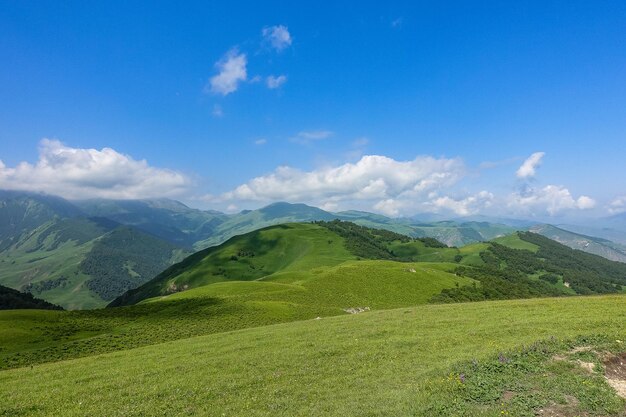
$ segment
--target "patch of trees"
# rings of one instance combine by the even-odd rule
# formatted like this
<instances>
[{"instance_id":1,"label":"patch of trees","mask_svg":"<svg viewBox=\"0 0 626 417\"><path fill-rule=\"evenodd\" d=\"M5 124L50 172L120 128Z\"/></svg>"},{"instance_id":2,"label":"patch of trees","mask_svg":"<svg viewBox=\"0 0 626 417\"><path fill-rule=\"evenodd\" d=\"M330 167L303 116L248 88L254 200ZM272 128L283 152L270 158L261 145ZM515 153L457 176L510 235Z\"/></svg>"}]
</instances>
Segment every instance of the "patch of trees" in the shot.
<instances>
[{"instance_id":1,"label":"patch of trees","mask_svg":"<svg viewBox=\"0 0 626 417\"><path fill-rule=\"evenodd\" d=\"M35 283L30 283L22 288L25 292L34 293L40 293L54 289L60 287L64 287L67 285L68 279L66 276L61 276L55 279L37 282Z\"/></svg>"},{"instance_id":2,"label":"patch of trees","mask_svg":"<svg viewBox=\"0 0 626 417\"><path fill-rule=\"evenodd\" d=\"M176 246L129 227L119 227L95 243L93 248L80 265L80 270L91 277L86 283L87 287L104 300L111 300L129 290L137 287L155 276L169 266L172 253Z\"/></svg>"},{"instance_id":3,"label":"patch of trees","mask_svg":"<svg viewBox=\"0 0 626 417\"><path fill-rule=\"evenodd\" d=\"M384 259L401 261L406 260L399 257L388 248L389 244L395 242L407 243L417 241L421 241L426 247L443 248L448 246L433 238L414 238L384 229L373 229L350 222L335 220L332 221L318 221L312 222L334 232L344 238L346 247L351 253L358 257L366 259Z\"/></svg>"},{"instance_id":4,"label":"patch of trees","mask_svg":"<svg viewBox=\"0 0 626 417\"><path fill-rule=\"evenodd\" d=\"M489 249L480 253L485 265L478 267L458 267L455 271L457 275L469 277L481 282L477 285L458 287L444 290L432 299L433 302L451 302L474 301L493 299L508 299L566 295L565 291L556 286L561 277L576 293L581 295L615 293L621 291L622 285L626 285L626 264L608 260L599 256L572 249L542 236L528 232L519 233L520 238L539 247L536 253L527 250L510 248L496 243L490 243ZM532 279L528 275L537 275L540 279Z\"/></svg>"},{"instance_id":5,"label":"patch of trees","mask_svg":"<svg viewBox=\"0 0 626 417\"><path fill-rule=\"evenodd\" d=\"M43 300L36 298L31 294L18 291L4 286L0 286L0 310L15 309L40 309L63 310L63 308Z\"/></svg>"}]
</instances>

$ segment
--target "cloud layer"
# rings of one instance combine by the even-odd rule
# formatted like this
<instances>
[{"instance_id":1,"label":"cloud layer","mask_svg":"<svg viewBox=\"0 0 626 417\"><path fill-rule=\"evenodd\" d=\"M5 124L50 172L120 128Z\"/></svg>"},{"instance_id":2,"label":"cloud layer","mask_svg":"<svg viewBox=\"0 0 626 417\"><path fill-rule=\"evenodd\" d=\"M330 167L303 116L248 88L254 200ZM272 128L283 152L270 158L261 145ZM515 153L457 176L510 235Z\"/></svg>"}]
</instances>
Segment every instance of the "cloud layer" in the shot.
<instances>
[{"instance_id":1,"label":"cloud layer","mask_svg":"<svg viewBox=\"0 0 626 417\"><path fill-rule=\"evenodd\" d=\"M43 139L40 143L38 161L34 164L23 162L12 168L0 161L0 188L44 192L72 199L95 198L129 199L176 196L186 191L191 184L190 180L184 175L175 171L152 167L144 160L136 160L129 156L117 152L109 147L101 150L73 148L67 146L56 140Z\"/></svg>"},{"instance_id":2,"label":"cloud layer","mask_svg":"<svg viewBox=\"0 0 626 417\"><path fill-rule=\"evenodd\" d=\"M368 154L355 163L347 163L333 167L326 167L310 171L303 171L287 166L280 167L268 175L257 177L220 197L224 201L302 201L325 205L346 201L370 201L382 208L386 200L389 207L394 199L410 199L429 191L453 184L463 175L464 167L459 159L434 158L429 156L418 157L410 161L399 161L383 156Z\"/></svg>"}]
</instances>

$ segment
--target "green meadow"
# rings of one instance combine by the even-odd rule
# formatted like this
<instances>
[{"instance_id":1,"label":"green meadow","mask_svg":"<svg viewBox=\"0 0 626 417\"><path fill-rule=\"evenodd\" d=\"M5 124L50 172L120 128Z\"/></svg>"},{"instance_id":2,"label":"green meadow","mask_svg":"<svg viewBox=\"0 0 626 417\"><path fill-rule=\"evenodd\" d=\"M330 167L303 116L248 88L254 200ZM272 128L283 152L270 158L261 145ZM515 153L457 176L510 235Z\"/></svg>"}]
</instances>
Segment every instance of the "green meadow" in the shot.
<instances>
[{"instance_id":1,"label":"green meadow","mask_svg":"<svg viewBox=\"0 0 626 417\"><path fill-rule=\"evenodd\" d=\"M378 416L401 415L432 416L466 415L471 416L533 416L539 408L553 404L567 404L568 399L575 397L575 408L597 415L624 415L624 402L617 397L601 376L600 371L586 372L573 362L558 363L550 359L558 353L570 351L573 346L584 345L609 351L619 349L626 335L626 298L622 296L588 297L502 301L445 305L429 305L294 322L201 336L106 354L15 369L0 372L0 415L130 416L185 415L237 416ZM504 400L508 391L514 398Z\"/></svg>"},{"instance_id":2,"label":"green meadow","mask_svg":"<svg viewBox=\"0 0 626 417\"><path fill-rule=\"evenodd\" d=\"M590 415L624 416L624 402L604 380L605 358L626 350L626 296L617 294L626 267L591 255L581 260L579 253L534 234L514 234L490 243L479 243L452 249L431 238L418 239L344 222L278 225L232 238L223 244L196 253L111 303L117 307L80 311L16 310L0 311L0 416L147 416L170 415L251 416L502 416L535 416L544 411L563 416ZM462 303L457 301L528 297L532 299ZM575 290L610 294L580 297ZM582 368L578 362L584 359L592 368Z\"/></svg>"}]
</instances>

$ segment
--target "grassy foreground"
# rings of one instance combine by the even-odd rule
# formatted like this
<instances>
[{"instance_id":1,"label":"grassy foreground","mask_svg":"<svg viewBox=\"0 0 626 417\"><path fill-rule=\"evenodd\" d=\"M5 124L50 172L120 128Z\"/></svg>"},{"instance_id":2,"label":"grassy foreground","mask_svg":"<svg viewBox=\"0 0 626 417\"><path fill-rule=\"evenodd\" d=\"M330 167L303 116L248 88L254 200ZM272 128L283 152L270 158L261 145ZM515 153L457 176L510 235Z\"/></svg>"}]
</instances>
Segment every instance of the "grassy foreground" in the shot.
<instances>
[{"instance_id":1,"label":"grassy foreground","mask_svg":"<svg viewBox=\"0 0 626 417\"><path fill-rule=\"evenodd\" d=\"M615 345L626 336L626 296L609 296L503 301L445 305L428 305L275 325L198 337L85 358L10 370L0 372L0 415L128 416L133 415L296 416L376 416L419 415L429 416L466 415L474 416L525 415L549 399L539 395L527 397L510 412L499 397L511 384L520 386L519 378L541 381L552 374L560 396L572 393L593 413L620 416L624 405L598 376L587 376L567 365L542 365L552 352L567 346L558 340L581 336L602 335L598 340ZM531 359L513 360L509 350L554 337L553 345L532 350ZM476 367L467 382L462 382L457 371L473 361ZM491 376L487 385L480 383L481 372ZM512 377L496 379L502 385L494 385L494 374Z\"/></svg>"}]
</instances>

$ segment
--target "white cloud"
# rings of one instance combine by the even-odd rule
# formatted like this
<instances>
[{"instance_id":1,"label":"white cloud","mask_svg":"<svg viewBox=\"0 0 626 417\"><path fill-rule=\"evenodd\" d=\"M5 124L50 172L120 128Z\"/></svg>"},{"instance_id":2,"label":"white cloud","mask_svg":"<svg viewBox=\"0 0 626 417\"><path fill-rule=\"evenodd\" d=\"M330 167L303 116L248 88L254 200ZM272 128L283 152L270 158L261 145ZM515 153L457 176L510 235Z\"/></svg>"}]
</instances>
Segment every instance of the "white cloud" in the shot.
<instances>
[{"instance_id":1,"label":"white cloud","mask_svg":"<svg viewBox=\"0 0 626 417\"><path fill-rule=\"evenodd\" d=\"M261 138L254 141L255 145L259 146L264 145L268 142L267 141L265 138Z\"/></svg>"},{"instance_id":2,"label":"white cloud","mask_svg":"<svg viewBox=\"0 0 626 417\"><path fill-rule=\"evenodd\" d=\"M105 198L126 199L175 196L184 193L192 183L184 174L171 170L152 167L144 160L136 160L129 156L120 153L108 147L101 150L91 149L71 148L56 140L42 139L39 148L39 158L36 164L22 162L12 168L0 161L0 188L29 191L44 192L74 199L89 198Z\"/></svg>"},{"instance_id":3,"label":"white cloud","mask_svg":"<svg viewBox=\"0 0 626 417\"><path fill-rule=\"evenodd\" d=\"M266 84L269 89L275 89L280 87L287 81L287 77L285 75L275 76L271 75L266 78Z\"/></svg>"},{"instance_id":4,"label":"white cloud","mask_svg":"<svg viewBox=\"0 0 626 417\"><path fill-rule=\"evenodd\" d=\"M282 25L275 25L277 26L266 27L262 29L262 35L265 41L274 49L279 52L290 46L292 43L292 38L289 32L287 27Z\"/></svg>"},{"instance_id":5,"label":"white cloud","mask_svg":"<svg viewBox=\"0 0 626 417\"><path fill-rule=\"evenodd\" d=\"M435 213L446 211L452 212L460 216L466 216L478 213L482 210L491 206L495 196L491 193L486 191L481 191L475 195L469 196L462 199L454 199L448 196L437 197L425 204L426 207L430 207Z\"/></svg>"},{"instance_id":6,"label":"white cloud","mask_svg":"<svg viewBox=\"0 0 626 417\"><path fill-rule=\"evenodd\" d=\"M626 212L626 196L622 196L615 199L609 204L608 210L610 214L619 214L625 212Z\"/></svg>"},{"instance_id":7,"label":"white cloud","mask_svg":"<svg viewBox=\"0 0 626 417\"><path fill-rule=\"evenodd\" d=\"M545 154L544 152L534 152L531 156L527 158L524 162L519 168L516 173L517 177L522 179L531 178L535 176L537 169L541 163L541 161Z\"/></svg>"},{"instance_id":8,"label":"white cloud","mask_svg":"<svg viewBox=\"0 0 626 417\"><path fill-rule=\"evenodd\" d=\"M576 209L585 210L595 207L596 203L592 198L583 195L575 199L567 188L557 185L548 185L539 189L528 189L515 193L510 196L508 205L514 212L528 214L537 214L538 211L545 211L551 216L556 215L568 210L572 210Z\"/></svg>"},{"instance_id":9,"label":"white cloud","mask_svg":"<svg viewBox=\"0 0 626 417\"><path fill-rule=\"evenodd\" d=\"M301 201L320 205L330 203L336 204L342 201L365 201L378 202L380 211L394 212L390 205L379 201L391 199L410 200L428 191L452 185L462 177L464 172L463 163L457 159L434 158L429 156L421 156L409 161L398 161L384 156L368 155L361 158L358 162L322 168L310 171L303 171L286 166L278 167L273 173L255 178L222 195L222 201Z\"/></svg>"},{"instance_id":10,"label":"white cloud","mask_svg":"<svg viewBox=\"0 0 626 417\"><path fill-rule=\"evenodd\" d=\"M229 50L215 65L219 73L209 79L209 84L204 88L214 94L220 94L225 96L237 90L241 82L247 80L247 59L246 54L238 52L236 48Z\"/></svg>"},{"instance_id":11,"label":"white cloud","mask_svg":"<svg viewBox=\"0 0 626 417\"><path fill-rule=\"evenodd\" d=\"M289 139L293 142L301 144L308 144L313 141L323 140L331 137L335 133L328 130L316 130L314 131L301 131L295 136Z\"/></svg>"},{"instance_id":12,"label":"white cloud","mask_svg":"<svg viewBox=\"0 0 626 417\"><path fill-rule=\"evenodd\" d=\"M405 206L405 202L395 199L390 198L388 199L382 200L377 203L373 206L373 209L385 215L392 217L397 217Z\"/></svg>"}]
</instances>

